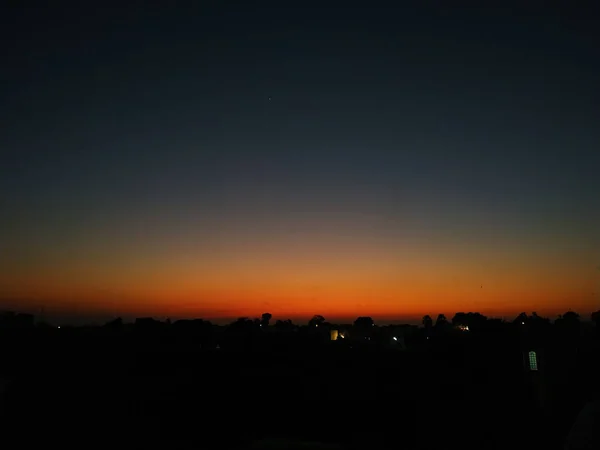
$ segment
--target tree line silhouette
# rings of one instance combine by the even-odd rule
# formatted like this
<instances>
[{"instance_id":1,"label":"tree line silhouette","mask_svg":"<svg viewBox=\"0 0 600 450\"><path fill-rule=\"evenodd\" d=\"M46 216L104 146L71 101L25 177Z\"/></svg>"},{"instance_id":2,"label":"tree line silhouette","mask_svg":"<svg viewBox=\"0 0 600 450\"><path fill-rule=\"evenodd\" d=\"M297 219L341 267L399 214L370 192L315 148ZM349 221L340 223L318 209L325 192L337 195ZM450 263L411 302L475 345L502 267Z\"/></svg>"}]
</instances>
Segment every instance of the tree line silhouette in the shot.
<instances>
[{"instance_id":1,"label":"tree line silhouette","mask_svg":"<svg viewBox=\"0 0 600 450\"><path fill-rule=\"evenodd\" d=\"M175 329L184 332L194 329L206 329L212 327L226 328L235 331L246 331L258 329L270 329L280 331L288 331L304 327L329 329L333 327L367 329L376 326L374 319L368 315L359 317L351 324L333 324L327 321L324 316L318 314L311 317L305 325L296 324L290 319L279 319L272 323L272 314L267 312L262 314L260 318L240 317L224 327L213 324L210 320L198 319L182 319L171 323L170 319L162 321L149 317L136 318L133 324L136 328L144 330L158 327L171 326ZM430 315L424 315L421 321L423 329L428 333L434 331L443 331L458 327L465 331L476 331L499 325L518 324L537 327L541 327L553 325L558 328L565 329L578 329L581 325L581 316L573 311L567 311L556 318L554 322L533 312L529 316L526 312L521 313L511 321L497 318L489 318L477 312L457 312L449 321L444 314L439 314L434 322ZM34 316L29 314L9 312L0 313L0 329L24 329L36 327L41 328L59 328L44 322L35 323ZM113 330L119 330L128 325L119 317L104 324L102 328ZM600 325L600 309L590 314L591 322L597 326ZM61 328L75 328L71 326L64 326Z\"/></svg>"},{"instance_id":2,"label":"tree line silhouette","mask_svg":"<svg viewBox=\"0 0 600 450\"><path fill-rule=\"evenodd\" d=\"M16 314L0 314L0 353L7 378L18 380L44 373L62 388L43 393L39 380L12 388L11 412L21 405L38 404L41 394L50 408L63 403L76 404L82 393L100 389L107 400L97 399L110 417L121 410L108 401L119 392L124 398L136 395L136 401L176 426L185 418L188 402L207 405L206 395L215 395L210 405L222 405L223 411L214 415L206 434L226 416L242 434L253 435L265 423L278 430L302 428L339 439L362 440L360 430L367 430L362 446L368 448L374 435L396 444L399 426L407 443L418 443L426 435L431 448L441 448L447 435L466 423L474 424L468 434L468 449L487 441L491 432L508 445L535 425L551 428L546 440L561 439L586 400L596 396L599 376L597 350L600 339L600 311L591 314L592 323L586 322L575 312L568 311L552 321L535 313L521 313L511 320L487 317L477 312L458 312L451 317L424 315L419 325L380 325L371 316L362 316L349 323L333 323L318 314L299 324L289 319L274 320L269 312L256 317L241 317L222 327L204 319L164 320L140 317L130 324L118 317L98 327L53 326L34 322L32 317ZM526 355L532 350L537 354L541 384L528 375ZM315 405L300 401L280 410L281 398L310 394L316 397ZM246 415L236 422L229 408L251 404L256 424ZM248 392L273 392L275 403L249 401ZM138 395L132 386L120 387L124 371L131 376L135 386L147 383ZM10 415L28 424L33 410L24 406L22 413ZM329 419L331 410L344 419L339 427ZM178 399L180 407L156 406ZM439 430L435 437L426 434L431 427ZM501 425L503 437L498 435L498 424L507 422L510 426ZM86 416L75 411L69 420ZM156 383L163 375L173 381ZM376 403L379 414L369 414ZM542 445L532 437L531 446ZM539 394L541 385L547 394Z\"/></svg>"}]
</instances>

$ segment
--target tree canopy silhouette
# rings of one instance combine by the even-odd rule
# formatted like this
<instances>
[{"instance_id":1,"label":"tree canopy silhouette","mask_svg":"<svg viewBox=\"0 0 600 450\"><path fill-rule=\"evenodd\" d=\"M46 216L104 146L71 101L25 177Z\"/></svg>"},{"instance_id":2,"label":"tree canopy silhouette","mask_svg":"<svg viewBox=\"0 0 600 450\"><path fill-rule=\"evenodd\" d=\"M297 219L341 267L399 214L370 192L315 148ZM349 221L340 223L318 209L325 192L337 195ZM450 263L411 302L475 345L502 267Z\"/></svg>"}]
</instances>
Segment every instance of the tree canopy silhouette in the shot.
<instances>
[{"instance_id":1,"label":"tree canopy silhouette","mask_svg":"<svg viewBox=\"0 0 600 450\"><path fill-rule=\"evenodd\" d=\"M272 317L273 316L269 313L263 313L261 317L261 320L260 325L264 327L267 327Z\"/></svg>"},{"instance_id":2,"label":"tree canopy silhouette","mask_svg":"<svg viewBox=\"0 0 600 450\"><path fill-rule=\"evenodd\" d=\"M361 316L363 317L358 317L354 322L354 326L358 328L365 328L369 329L374 326L374 322L372 318L367 316Z\"/></svg>"},{"instance_id":3,"label":"tree canopy silhouette","mask_svg":"<svg viewBox=\"0 0 600 450\"><path fill-rule=\"evenodd\" d=\"M466 313L462 312L457 312L452 319L452 325L457 326L461 325L467 327L472 330L476 329L480 329L484 327L488 318L477 312L470 312Z\"/></svg>"},{"instance_id":4,"label":"tree canopy silhouette","mask_svg":"<svg viewBox=\"0 0 600 450\"><path fill-rule=\"evenodd\" d=\"M308 325L312 327L317 327L325 322L325 318L321 315L315 315L309 320Z\"/></svg>"},{"instance_id":5,"label":"tree canopy silhouette","mask_svg":"<svg viewBox=\"0 0 600 450\"><path fill-rule=\"evenodd\" d=\"M448 324L448 322L446 316L443 314L439 314L437 317L435 325L436 328L446 327Z\"/></svg>"},{"instance_id":6,"label":"tree canopy silhouette","mask_svg":"<svg viewBox=\"0 0 600 450\"><path fill-rule=\"evenodd\" d=\"M525 312L521 312L513 321L513 323L518 324L525 324L530 320Z\"/></svg>"},{"instance_id":7,"label":"tree canopy silhouette","mask_svg":"<svg viewBox=\"0 0 600 450\"><path fill-rule=\"evenodd\" d=\"M433 321L430 315L425 315L422 319L422 323L425 329L428 330L432 328L433 326Z\"/></svg>"},{"instance_id":8,"label":"tree canopy silhouette","mask_svg":"<svg viewBox=\"0 0 600 450\"><path fill-rule=\"evenodd\" d=\"M279 331L290 331L294 329L294 325L290 319L285 319L287 320L277 320L275 323L274 327Z\"/></svg>"}]
</instances>

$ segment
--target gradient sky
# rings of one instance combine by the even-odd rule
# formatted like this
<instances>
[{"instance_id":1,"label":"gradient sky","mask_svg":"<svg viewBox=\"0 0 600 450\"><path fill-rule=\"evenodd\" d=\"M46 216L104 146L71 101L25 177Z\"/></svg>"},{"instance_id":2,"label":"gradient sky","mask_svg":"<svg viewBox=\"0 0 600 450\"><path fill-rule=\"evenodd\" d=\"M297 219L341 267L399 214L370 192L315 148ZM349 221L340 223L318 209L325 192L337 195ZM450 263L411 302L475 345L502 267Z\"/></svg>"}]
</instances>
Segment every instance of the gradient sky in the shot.
<instances>
[{"instance_id":1,"label":"gradient sky","mask_svg":"<svg viewBox=\"0 0 600 450\"><path fill-rule=\"evenodd\" d=\"M39 10L12 7L0 20L5 50L1 80L0 177L0 306L26 310L52 310L75 317L147 315L220 319L271 312L275 318L306 318L317 313L335 321L367 314L382 322L464 310L505 317L529 310L552 316L572 308L584 315L600 308L600 37L589 10L467 9L446 7L310 9L213 2L221 7Z\"/></svg>"}]
</instances>

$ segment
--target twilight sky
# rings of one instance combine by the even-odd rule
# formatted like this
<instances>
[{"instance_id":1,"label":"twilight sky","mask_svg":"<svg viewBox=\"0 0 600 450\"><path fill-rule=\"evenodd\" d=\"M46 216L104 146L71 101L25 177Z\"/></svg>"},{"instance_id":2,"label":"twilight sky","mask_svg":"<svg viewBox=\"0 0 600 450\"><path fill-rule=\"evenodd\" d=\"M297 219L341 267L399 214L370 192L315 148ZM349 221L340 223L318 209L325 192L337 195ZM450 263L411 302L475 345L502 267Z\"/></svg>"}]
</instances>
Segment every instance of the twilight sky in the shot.
<instances>
[{"instance_id":1,"label":"twilight sky","mask_svg":"<svg viewBox=\"0 0 600 450\"><path fill-rule=\"evenodd\" d=\"M317 313L335 321L367 314L382 322L464 310L509 317L528 310L552 316L572 308L584 315L600 308L600 42L590 10L493 9L434 7L317 9L265 6L216 2L205 8L39 9L12 8L0 20L5 49L0 80L1 123L0 134L0 306L24 310L50 310L74 317L150 315L220 319L271 312L275 318L306 318Z\"/></svg>"}]
</instances>

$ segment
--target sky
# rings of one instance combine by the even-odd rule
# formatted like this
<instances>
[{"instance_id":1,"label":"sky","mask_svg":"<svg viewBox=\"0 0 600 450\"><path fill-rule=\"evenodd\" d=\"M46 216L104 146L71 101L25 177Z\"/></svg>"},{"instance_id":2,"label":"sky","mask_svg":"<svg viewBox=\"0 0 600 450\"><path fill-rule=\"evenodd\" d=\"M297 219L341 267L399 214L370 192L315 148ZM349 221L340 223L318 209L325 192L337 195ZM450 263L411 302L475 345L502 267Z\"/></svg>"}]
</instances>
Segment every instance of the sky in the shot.
<instances>
[{"instance_id":1,"label":"sky","mask_svg":"<svg viewBox=\"0 0 600 450\"><path fill-rule=\"evenodd\" d=\"M62 315L73 319L123 316L202 317L217 321L269 312L276 318L307 319L315 313L339 321L370 314L377 322L417 320L425 314L477 311L494 317L514 317L523 310L553 316L571 309L585 316L600 307L600 46L592 12L569 5L561 9L452 7L439 3L409 2L395 9L373 7L312 8L284 3L201 2L205 6L43 9L12 6L1 20L4 68L0 73L0 153L0 307Z\"/></svg>"}]
</instances>

